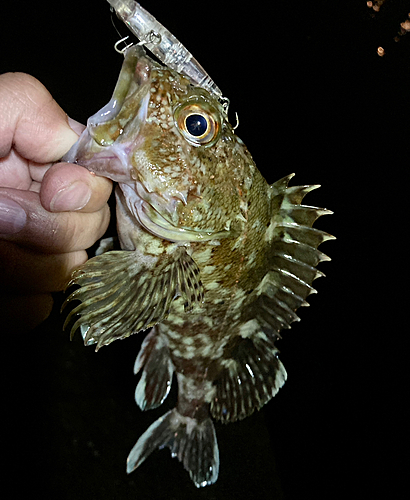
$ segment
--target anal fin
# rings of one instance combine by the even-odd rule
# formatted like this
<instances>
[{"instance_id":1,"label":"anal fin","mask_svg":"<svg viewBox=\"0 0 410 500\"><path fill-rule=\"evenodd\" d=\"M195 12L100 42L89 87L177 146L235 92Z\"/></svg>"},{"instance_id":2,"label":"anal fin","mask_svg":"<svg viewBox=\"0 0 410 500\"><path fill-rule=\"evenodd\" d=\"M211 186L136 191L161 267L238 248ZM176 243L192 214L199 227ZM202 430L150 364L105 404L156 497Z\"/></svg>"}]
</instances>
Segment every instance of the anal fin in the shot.
<instances>
[{"instance_id":1,"label":"anal fin","mask_svg":"<svg viewBox=\"0 0 410 500\"><path fill-rule=\"evenodd\" d=\"M158 334L155 326L144 340L134 366L134 373L136 374L143 368L141 377L135 392L135 399L141 410L146 410L155 408L161 405L169 393L171 386L174 368L170 356L168 347L165 342Z\"/></svg>"}]
</instances>

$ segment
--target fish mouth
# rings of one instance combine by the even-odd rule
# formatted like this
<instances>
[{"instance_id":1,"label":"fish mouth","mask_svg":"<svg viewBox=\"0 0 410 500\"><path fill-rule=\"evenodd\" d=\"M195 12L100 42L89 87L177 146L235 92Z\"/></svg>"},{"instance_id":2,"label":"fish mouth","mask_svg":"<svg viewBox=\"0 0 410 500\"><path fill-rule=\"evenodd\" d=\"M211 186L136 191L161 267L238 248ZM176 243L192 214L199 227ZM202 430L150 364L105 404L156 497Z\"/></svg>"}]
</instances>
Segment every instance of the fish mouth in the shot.
<instances>
[{"instance_id":1,"label":"fish mouth","mask_svg":"<svg viewBox=\"0 0 410 500\"><path fill-rule=\"evenodd\" d=\"M122 135L124 131L123 127L133 119L137 115L140 122L145 121L149 95L145 95L145 100L143 94L149 94L146 90L146 85L150 78L151 65L151 61L146 55L142 46L134 45L129 48L126 52L123 64L111 99L103 108L93 115L88 118L87 124L90 134L97 143L102 146L109 146L113 144L118 137ZM113 127L114 119L117 127ZM139 110L138 113L134 110Z\"/></svg>"},{"instance_id":2,"label":"fish mouth","mask_svg":"<svg viewBox=\"0 0 410 500\"><path fill-rule=\"evenodd\" d=\"M153 207L148 203L144 201L137 207L137 212L138 218L142 226L151 233L160 238L173 242L184 242L205 241L218 238L218 233L189 229L173 225L168 221Z\"/></svg>"},{"instance_id":3,"label":"fish mouth","mask_svg":"<svg viewBox=\"0 0 410 500\"><path fill-rule=\"evenodd\" d=\"M107 177L116 182L123 182L130 180L129 163L129 156L134 148L138 148L144 142L139 133L142 124L146 122L149 99L149 86L151 66L151 61L141 46L132 46L127 51L111 100L96 113L88 118L86 128L76 142L60 161L78 164L83 166L97 175Z\"/></svg>"},{"instance_id":4,"label":"fish mouth","mask_svg":"<svg viewBox=\"0 0 410 500\"><path fill-rule=\"evenodd\" d=\"M175 197L169 197L167 200L156 193L148 193L139 181L133 186L126 184L119 184L122 190L128 207L143 228L155 236L171 242L199 242L225 238L230 235L230 231L208 231L178 226L178 216L176 208L178 204L183 202Z\"/></svg>"}]
</instances>

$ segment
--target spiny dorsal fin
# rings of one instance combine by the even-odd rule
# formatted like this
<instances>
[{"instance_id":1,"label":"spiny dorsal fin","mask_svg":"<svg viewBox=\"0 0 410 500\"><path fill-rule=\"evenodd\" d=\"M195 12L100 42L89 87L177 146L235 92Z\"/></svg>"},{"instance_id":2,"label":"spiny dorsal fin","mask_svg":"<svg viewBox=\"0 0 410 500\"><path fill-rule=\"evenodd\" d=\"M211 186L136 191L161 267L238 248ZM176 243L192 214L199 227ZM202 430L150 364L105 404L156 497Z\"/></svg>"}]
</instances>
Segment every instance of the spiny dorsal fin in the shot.
<instances>
[{"instance_id":1,"label":"spiny dorsal fin","mask_svg":"<svg viewBox=\"0 0 410 500\"><path fill-rule=\"evenodd\" d=\"M321 262L331 259L317 249L322 242L335 238L325 232L312 227L316 219L322 215L331 214L328 210L301 204L306 194L321 186L313 185L288 187L288 182L294 176L292 174L276 182L269 187L271 195L272 218L265 237L269 245L267 260L267 273L256 290L250 308L253 312L246 317L256 317L262 327L271 331L277 338L281 329L290 327L291 322L300 320L295 312L300 306L307 306L306 298L317 291L312 287L313 280L325 275L315 267Z\"/></svg>"}]
</instances>

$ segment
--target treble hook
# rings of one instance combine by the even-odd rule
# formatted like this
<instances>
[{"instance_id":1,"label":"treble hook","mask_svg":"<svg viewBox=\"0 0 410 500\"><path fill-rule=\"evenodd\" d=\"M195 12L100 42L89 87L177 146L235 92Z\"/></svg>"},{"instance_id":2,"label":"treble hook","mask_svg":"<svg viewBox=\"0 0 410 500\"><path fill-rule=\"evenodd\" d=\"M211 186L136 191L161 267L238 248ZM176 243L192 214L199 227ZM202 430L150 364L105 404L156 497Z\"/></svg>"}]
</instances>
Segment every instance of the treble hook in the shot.
<instances>
[{"instance_id":1,"label":"treble hook","mask_svg":"<svg viewBox=\"0 0 410 500\"><path fill-rule=\"evenodd\" d=\"M114 47L115 51L123 55L127 49L133 45L132 43L131 43L127 45L122 49L118 49L118 45L123 42L129 38L129 36L127 36L117 41L114 45Z\"/></svg>"},{"instance_id":2,"label":"treble hook","mask_svg":"<svg viewBox=\"0 0 410 500\"><path fill-rule=\"evenodd\" d=\"M218 100L221 104L223 109L226 116L228 115L228 113L230 102L229 98L224 97L222 96L218 96Z\"/></svg>"},{"instance_id":3,"label":"treble hook","mask_svg":"<svg viewBox=\"0 0 410 500\"><path fill-rule=\"evenodd\" d=\"M239 124L239 119L238 114L239 113L235 112L236 122L235 127L234 125L233 130L236 130L238 128Z\"/></svg>"}]
</instances>

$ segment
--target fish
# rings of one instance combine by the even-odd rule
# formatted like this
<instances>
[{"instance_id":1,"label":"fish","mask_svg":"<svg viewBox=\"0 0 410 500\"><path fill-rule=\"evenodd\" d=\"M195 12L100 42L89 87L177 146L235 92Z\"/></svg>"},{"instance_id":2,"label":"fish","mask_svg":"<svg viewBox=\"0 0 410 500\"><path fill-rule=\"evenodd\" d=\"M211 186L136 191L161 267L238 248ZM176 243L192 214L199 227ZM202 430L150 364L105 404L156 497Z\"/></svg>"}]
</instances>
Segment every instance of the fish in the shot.
<instances>
[{"instance_id":1,"label":"fish","mask_svg":"<svg viewBox=\"0 0 410 500\"><path fill-rule=\"evenodd\" d=\"M104 250L73 272L68 287L76 286L63 305L73 304L63 326L73 334L80 329L86 345L95 345L97 349L140 332L147 332L135 363L134 372L141 375L134 395L140 410L156 409L166 398L175 379L178 387L178 404L153 423L137 441L127 458L127 472L133 472L155 449L168 447L183 465L197 488L213 484L218 478L220 464L217 440L213 420L225 423L238 421L261 409L284 386L287 376L276 346L281 331L300 319L295 310L308 305L307 296L316 292L311 283L324 274L316 268L319 263L331 259L317 249L320 244L335 237L313 226L315 219L332 211L302 204L304 197L319 185L290 186L291 174L269 185L257 168L250 153L229 122L225 104L209 91L194 84L187 77L151 58L140 43L127 48L117 84L110 102L88 120L87 127L64 160L81 165L97 175L111 178L115 183L117 227L120 250Z\"/></svg>"}]
</instances>

